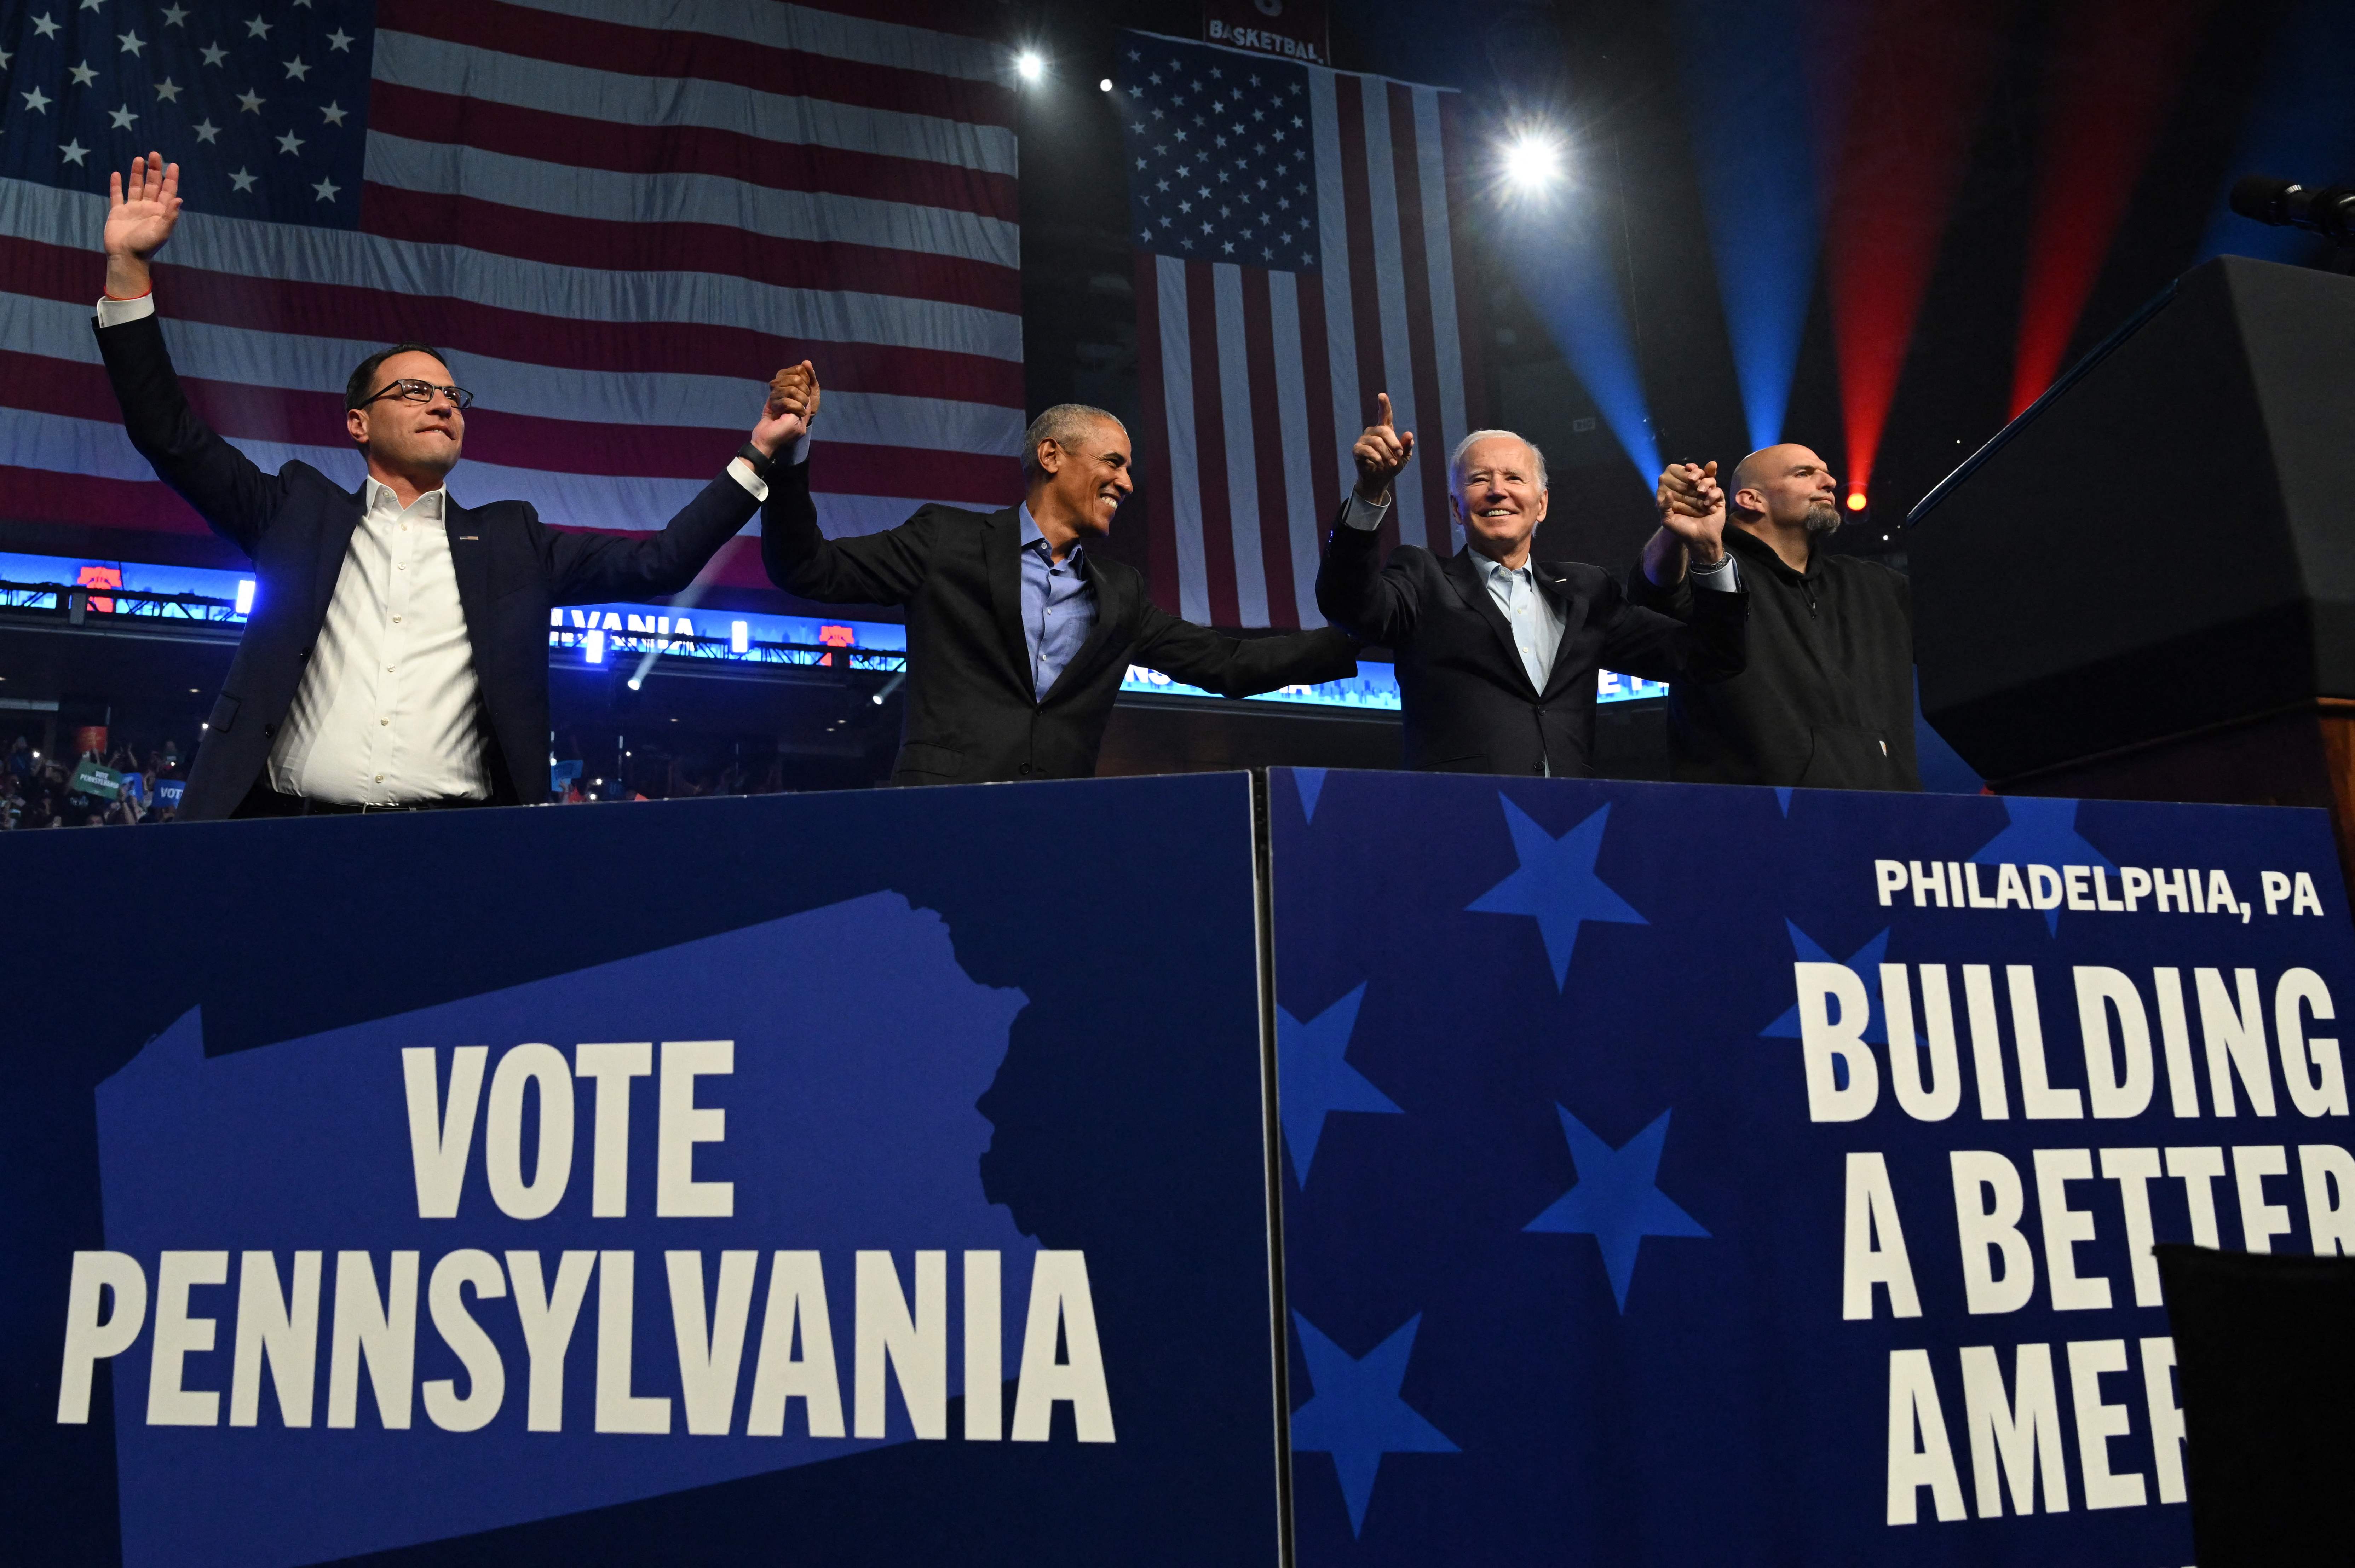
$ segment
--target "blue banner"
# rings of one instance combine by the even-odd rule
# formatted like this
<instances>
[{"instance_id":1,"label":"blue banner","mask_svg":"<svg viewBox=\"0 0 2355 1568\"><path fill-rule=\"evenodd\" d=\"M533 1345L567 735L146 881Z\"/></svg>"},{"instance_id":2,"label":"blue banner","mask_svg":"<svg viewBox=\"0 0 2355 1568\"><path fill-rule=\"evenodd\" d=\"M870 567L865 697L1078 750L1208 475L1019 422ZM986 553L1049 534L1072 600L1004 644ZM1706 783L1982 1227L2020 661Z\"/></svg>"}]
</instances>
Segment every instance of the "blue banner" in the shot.
<instances>
[{"instance_id":1,"label":"blue banner","mask_svg":"<svg viewBox=\"0 0 2355 1568\"><path fill-rule=\"evenodd\" d=\"M65 881L108 908L172 887L171 931L133 966L67 933L30 935L13 952L24 986L0 1155L11 1327L0 1360L13 1552L33 1561L144 1564L299 1564L399 1551L399 1562L968 1561L1199 1563L1269 1560L1279 1534L1265 1143L1248 781L1237 776L674 803L623 812L488 811L216 825L48 845L28 833L0 842L12 883Z\"/></svg>"},{"instance_id":2,"label":"blue banner","mask_svg":"<svg viewBox=\"0 0 2355 1568\"><path fill-rule=\"evenodd\" d=\"M2355 1251L2355 1170L2336 1008L2355 995L2355 947L2328 819L2315 811L1278 771L1271 796L1294 1499L1302 1565L1438 1563L2181 1564L2192 1559L2173 1350L2149 1245L2172 1240L2254 1251Z\"/></svg>"}]
</instances>

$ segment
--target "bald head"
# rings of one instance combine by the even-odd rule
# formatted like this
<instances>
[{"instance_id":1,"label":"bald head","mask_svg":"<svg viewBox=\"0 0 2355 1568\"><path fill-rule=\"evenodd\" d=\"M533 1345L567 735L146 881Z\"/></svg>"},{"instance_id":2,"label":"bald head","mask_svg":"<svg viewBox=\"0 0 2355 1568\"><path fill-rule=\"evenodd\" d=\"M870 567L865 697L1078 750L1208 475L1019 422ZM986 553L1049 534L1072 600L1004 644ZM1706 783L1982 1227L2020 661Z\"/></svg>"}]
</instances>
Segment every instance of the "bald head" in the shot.
<instances>
[{"instance_id":1,"label":"bald head","mask_svg":"<svg viewBox=\"0 0 2355 1568\"><path fill-rule=\"evenodd\" d=\"M1797 443L1781 443L1749 453L1735 466L1728 490L1730 520L1755 531L1762 528L1802 528L1810 534L1829 533L1842 523L1837 506L1837 482L1825 463L1814 451Z\"/></svg>"}]
</instances>

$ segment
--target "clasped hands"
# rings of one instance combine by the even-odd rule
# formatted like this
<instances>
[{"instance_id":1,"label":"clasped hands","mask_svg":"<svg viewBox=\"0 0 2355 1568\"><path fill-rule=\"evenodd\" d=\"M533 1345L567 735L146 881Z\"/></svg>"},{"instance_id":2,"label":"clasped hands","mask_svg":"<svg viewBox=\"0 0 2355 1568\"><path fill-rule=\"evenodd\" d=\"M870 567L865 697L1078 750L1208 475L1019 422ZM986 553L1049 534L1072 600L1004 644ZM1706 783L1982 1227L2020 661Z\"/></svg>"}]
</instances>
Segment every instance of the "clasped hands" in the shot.
<instances>
[{"instance_id":1,"label":"clasped hands","mask_svg":"<svg viewBox=\"0 0 2355 1568\"><path fill-rule=\"evenodd\" d=\"M1718 465L1714 461L1703 464L1672 464L1662 472L1655 496L1663 528L1683 544L1695 566L1713 566L1724 554L1722 538L1726 518L1726 497L1716 477Z\"/></svg>"},{"instance_id":2,"label":"clasped hands","mask_svg":"<svg viewBox=\"0 0 2355 1568\"><path fill-rule=\"evenodd\" d=\"M778 371L770 381L763 414L751 435L751 443L772 457L806 432L819 409L821 390L813 363L807 360Z\"/></svg>"}]
</instances>

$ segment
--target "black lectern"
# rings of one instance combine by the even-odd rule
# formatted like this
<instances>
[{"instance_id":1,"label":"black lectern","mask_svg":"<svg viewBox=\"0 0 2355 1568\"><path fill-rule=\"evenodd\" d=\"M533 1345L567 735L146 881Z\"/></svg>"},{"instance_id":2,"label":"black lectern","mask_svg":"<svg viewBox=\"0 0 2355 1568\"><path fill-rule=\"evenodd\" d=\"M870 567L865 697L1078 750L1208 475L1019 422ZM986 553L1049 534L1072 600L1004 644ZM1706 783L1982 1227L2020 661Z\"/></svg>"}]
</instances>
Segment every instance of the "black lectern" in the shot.
<instances>
[{"instance_id":1,"label":"black lectern","mask_svg":"<svg viewBox=\"0 0 2355 1568\"><path fill-rule=\"evenodd\" d=\"M1908 518L1922 699L1928 720L1998 790L2009 793L2307 805L2333 808L2345 853L2355 799L2355 279L2229 256L2192 270L1933 492Z\"/></svg>"}]
</instances>

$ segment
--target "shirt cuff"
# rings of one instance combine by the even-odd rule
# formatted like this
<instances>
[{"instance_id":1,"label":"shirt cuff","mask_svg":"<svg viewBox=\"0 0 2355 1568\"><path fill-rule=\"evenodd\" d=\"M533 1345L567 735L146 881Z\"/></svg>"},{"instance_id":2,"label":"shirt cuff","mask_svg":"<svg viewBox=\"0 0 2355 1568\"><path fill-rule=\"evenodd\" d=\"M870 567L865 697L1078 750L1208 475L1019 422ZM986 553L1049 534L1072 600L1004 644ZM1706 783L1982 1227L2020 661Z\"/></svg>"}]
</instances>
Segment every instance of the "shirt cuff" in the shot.
<instances>
[{"instance_id":1,"label":"shirt cuff","mask_svg":"<svg viewBox=\"0 0 2355 1568\"><path fill-rule=\"evenodd\" d=\"M98 325L102 328L114 326L153 315L155 312L152 292L131 300L119 300L104 296L95 304L95 315Z\"/></svg>"},{"instance_id":2,"label":"shirt cuff","mask_svg":"<svg viewBox=\"0 0 2355 1568\"><path fill-rule=\"evenodd\" d=\"M1363 531L1377 531L1382 525L1391 509L1390 503L1372 503L1365 500L1352 488L1343 515L1342 525Z\"/></svg>"},{"instance_id":3,"label":"shirt cuff","mask_svg":"<svg viewBox=\"0 0 2355 1568\"><path fill-rule=\"evenodd\" d=\"M1738 592L1741 586L1738 569L1729 551L1711 566L1689 566L1689 577L1697 589L1721 592Z\"/></svg>"},{"instance_id":4,"label":"shirt cuff","mask_svg":"<svg viewBox=\"0 0 2355 1568\"><path fill-rule=\"evenodd\" d=\"M754 471L751 464L741 456L730 460L726 472L759 502L764 503L768 497L768 486ZM806 431L793 444L784 455L785 465L799 466L807 461L811 434Z\"/></svg>"}]
</instances>

